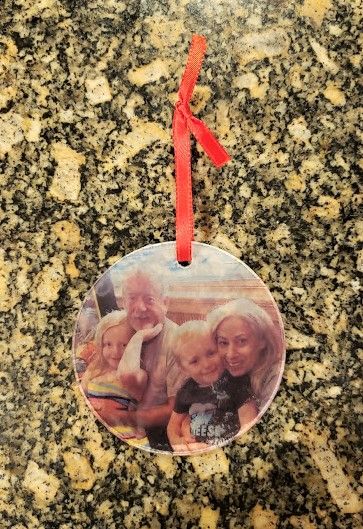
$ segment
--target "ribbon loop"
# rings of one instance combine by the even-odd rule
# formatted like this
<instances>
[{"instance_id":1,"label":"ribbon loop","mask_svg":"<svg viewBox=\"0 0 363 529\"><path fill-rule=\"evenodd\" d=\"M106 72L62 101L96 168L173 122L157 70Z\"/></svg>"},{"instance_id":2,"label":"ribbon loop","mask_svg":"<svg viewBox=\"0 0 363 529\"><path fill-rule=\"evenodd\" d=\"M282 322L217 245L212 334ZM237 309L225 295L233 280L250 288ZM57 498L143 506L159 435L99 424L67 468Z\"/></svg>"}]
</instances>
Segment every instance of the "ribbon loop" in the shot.
<instances>
[{"instance_id":1,"label":"ribbon loop","mask_svg":"<svg viewBox=\"0 0 363 529\"><path fill-rule=\"evenodd\" d=\"M229 155L214 136L207 126L193 115L189 106L192 95L200 70L206 49L206 40L204 36L194 35L192 39L188 60L178 93L178 101L175 106L173 121L173 134L175 158L176 188L176 233L177 261L182 262L191 262L191 242L194 237L194 227L192 197L191 163L190 142L190 132L195 137L216 167L221 167L230 160Z\"/></svg>"}]
</instances>

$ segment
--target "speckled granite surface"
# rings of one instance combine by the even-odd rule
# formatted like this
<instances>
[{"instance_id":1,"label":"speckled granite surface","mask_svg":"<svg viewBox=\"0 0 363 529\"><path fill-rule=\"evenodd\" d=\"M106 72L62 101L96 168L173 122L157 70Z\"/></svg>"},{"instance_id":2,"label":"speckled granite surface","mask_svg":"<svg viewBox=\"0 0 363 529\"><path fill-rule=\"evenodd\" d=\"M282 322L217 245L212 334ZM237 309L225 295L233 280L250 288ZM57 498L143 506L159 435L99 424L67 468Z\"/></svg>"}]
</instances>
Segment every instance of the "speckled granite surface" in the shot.
<instances>
[{"instance_id":1,"label":"speckled granite surface","mask_svg":"<svg viewBox=\"0 0 363 529\"><path fill-rule=\"evenodd\" d=\"M0 528L185 528L271 529L362 528L362 490L359 416L361 409L358 343L358 275L363 255L357 251L363 228L358 215L359 70L358 25L362 12L361 1L306 0L289 2L282 0L242 2L234 0L202 1L30 0L6 1L0 4L0 127L1 235L0 304L2 321L0 408L1 415ZM174 239L174 210L173 154L170 133L172 108L193 31L206 34L209 48L196 92L194 109L219 136L234 160L218 172L195 147L193 155L197 239L226 249L249 264L269 286L285 318L288 343L287 365L281 389L265 418L237 443L207 455L187 459L152 456L123 445L94 420L75 388L71 356L71 342L74 320L84 294L95 278L119 257L148 243Z\"/></svg>"}]
</instances>

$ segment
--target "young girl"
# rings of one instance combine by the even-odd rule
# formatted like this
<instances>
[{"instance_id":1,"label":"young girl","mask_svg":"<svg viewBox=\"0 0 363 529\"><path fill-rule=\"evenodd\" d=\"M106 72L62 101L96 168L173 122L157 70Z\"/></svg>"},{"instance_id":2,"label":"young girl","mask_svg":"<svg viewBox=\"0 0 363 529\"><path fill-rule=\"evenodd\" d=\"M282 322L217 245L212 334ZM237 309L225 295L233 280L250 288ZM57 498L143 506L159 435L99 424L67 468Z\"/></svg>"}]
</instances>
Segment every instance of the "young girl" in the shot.
<instances>
[{"instance_id":1,"label":"young girl","mask_svg":"<svg viewBox=\"0 0 363 529\"><path fill-rule=\"evenodd\" d=\"M141 349L143 342L151 339L161 331L161 325L135 332L129 325L126 318L126 311L120 311L116 310L103 317L97 325L95 336L95 353L81 379L81 385L87 397L91 399L93 407L101 417L105 399L115 400L126 410L135 409L145 390L148 378L146 372L140 368L140 361ZM134 437L140 439L145 437L144 429L118 426L116 428L121 437L128 438Z\"/></svg>"},{"instance_id":2,"label":"young girl","mask_svg":"<svg viewBox=\"0 0 363 529\"><path fill-rule=\"evenodd\" d=\"M225 360L225 365L233 377L247 377L257 401L260 412L271 399L277 387L282 371L282 359L283 343L281 331L277 332L276 327L267 312L251 300L243 297L229 302L211 311L206 317L209 324L218 350Z\"/></svg>"}]
</instances>

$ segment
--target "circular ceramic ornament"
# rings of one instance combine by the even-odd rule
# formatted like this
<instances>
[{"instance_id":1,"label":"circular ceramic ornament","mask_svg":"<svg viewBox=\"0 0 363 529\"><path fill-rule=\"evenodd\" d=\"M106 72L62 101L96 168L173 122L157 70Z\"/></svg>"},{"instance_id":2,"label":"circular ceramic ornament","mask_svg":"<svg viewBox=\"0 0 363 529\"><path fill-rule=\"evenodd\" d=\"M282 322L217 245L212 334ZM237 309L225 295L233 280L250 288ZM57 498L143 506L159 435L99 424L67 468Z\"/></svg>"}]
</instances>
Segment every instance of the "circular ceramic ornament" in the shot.
<instances>
[{"instance_id":1,"label":"circular ceramic ornament","mask_svg":"<svg viewBox=\"0 0 363 529\"><path fill-rule=\"evenodd\" d=\"M153 452L184 454L203 452L225 444L238 437L260 419L270 404L279 386L285 361L285 350L283 324L277 307L268 289L259 277L245 264L223 250L202 243L192 242L193 258L189 266L183 267L176 261L176 242L166 242L145 247L120 259L99 278L87 294L79 313L73 343L73 351L76 376L87 403L98 419L115 435L131 445Z\"/></svg>"}]
</instances>

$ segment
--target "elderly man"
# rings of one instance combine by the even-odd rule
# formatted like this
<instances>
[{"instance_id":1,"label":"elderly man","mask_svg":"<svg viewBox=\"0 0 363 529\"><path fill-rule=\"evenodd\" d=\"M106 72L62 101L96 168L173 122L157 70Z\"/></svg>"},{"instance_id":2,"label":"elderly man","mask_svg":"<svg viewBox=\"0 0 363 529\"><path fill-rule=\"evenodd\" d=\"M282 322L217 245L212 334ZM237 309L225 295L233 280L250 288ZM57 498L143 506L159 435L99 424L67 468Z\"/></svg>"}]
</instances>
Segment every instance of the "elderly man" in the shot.
<instances>
[{"instance_id":1,"label":"elderly man","mask_svg":"<svg viewBox=\"0 0 363 529\"><path fill-rule=\"evenodd\" d=\"M152 275L139 269L130 273L123 282L123 303L127 314L128 322L135 331L154 327L158 324L162 323L162 328L158 335L143 344L141 356L141 368L145 370L148 376L146 389L136 411L127 411L119 409L115 403L110 402L110 407L102 413L103 419L111 425L122 424L141 426L145 428L151 447L163 450L171 450L166 437L166 427L173 408L175 395L183 381L183 376L176 363L172 353L172 344L173 334L178 325L166 318L167 308L167 299L164 286L161 280L157 282Z\"/></svg>"}]
</instances>

